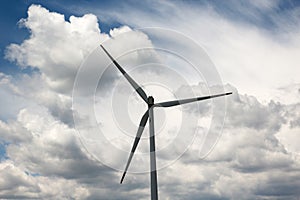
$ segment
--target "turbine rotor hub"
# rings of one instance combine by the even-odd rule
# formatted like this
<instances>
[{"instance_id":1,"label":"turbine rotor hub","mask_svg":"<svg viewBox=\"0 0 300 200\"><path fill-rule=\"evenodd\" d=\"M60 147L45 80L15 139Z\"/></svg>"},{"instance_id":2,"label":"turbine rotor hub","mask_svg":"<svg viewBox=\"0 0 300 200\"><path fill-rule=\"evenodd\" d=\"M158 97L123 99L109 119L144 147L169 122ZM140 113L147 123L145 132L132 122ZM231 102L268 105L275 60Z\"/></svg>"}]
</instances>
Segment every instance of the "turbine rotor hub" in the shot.
<instances>
[{"instance_id":1,"label":"turbine rotor hub","mask_svg":"<svg viewBox=\"0 0 300 200\"><path fill-rule=\"evenodd\" d=\"M149 96L148 99L148 105L150 106L154 105L154 98L151 96Z\"/></svg>"}]
</instances>

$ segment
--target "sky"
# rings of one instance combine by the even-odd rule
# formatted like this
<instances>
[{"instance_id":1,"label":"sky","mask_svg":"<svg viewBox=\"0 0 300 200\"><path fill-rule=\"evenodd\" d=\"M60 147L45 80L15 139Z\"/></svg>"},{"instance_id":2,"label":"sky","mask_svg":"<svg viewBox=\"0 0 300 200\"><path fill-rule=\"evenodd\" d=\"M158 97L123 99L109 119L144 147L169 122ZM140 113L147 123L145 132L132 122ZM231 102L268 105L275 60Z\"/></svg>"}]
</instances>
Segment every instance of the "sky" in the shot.
<instances>
[{"instance_id":1,"label":"sky","mask_svg":"<svg viewBox=\"0 0 300 200\"><path fill-rule=\"evenodd\" d=\"M300 2L291 0L217 1L103 1L85 0L73 1L13 0L1 4L0 70L0 199L150 199L148 124L146 127L123 184L119 183L140 119L147 107L112 63L98 45L103 44L139 84L159 102L179 98L187 98L232 90L232 96L172 108L155 110L155 117L159 194L160 199L300 199L300 173L300 101L300 56Z\"/></svg>"}]
</instances>

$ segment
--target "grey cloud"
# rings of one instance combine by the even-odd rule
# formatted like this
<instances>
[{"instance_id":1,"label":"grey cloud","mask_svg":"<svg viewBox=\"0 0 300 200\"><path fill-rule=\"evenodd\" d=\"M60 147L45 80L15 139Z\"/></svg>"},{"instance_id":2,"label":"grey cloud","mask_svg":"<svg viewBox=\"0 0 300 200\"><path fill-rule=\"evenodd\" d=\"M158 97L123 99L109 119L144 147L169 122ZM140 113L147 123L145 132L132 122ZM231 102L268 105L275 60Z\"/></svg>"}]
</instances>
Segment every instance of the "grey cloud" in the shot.
<instances>
[{"instance_id":1,"label":"grey cloud","mask_svg":"<svg viewBox=\"0 0 300 200\"><path fill-rule=\"evenodd\" d=\"M297 104L294 104L287 106L285 111L285 116L287 117L288 121L290 127L293 128L300 127L300 105L299 103L295 103Z\"/></svg>"},{"instance_id":2,"label":"grey cloud","mask_svg":"<svg viewBox=\"0 0 300 200\"><path fill-rule=\"evenodd\" d=\"M53 177L32 176L25 172L21 169L12 163L8 161L9 162L1 162L0 167L1 168L0 175L0 198L7 199L51 199L56 198L60 199L68 197L71 198L83 198L89 195L87 191L73 181L69 181Z\"/></svg>"},{"instance_id":3,"label":"grey cloud","mask_svg":"<svg viewBox=\"0 0 300 200\"><path fill-rule=\"evenodd\" d=\"M293 166L294 163L291 157L285 152L281 152L279 151L271 152L275 150L271 149L267 149L246 147L244 148L238 148L235 154L235 158L232 160L232 164L231 166L235 169L243 173L254 173L263 172L275 169L278 170L284 170L288 169Z\"/></svg>"},{"instance_id":4,"label":"grey cloud","mask_svg":"<svg viewBox=\"0 0 300 200\"><path fill-rule=\"evenodd\" d=\"M17 144L21 142L31 141L32 137L32 134L21 125L19 123L12 120L11 120L8 122L4 122L0 120L0 133L1 139L9 143L12 143ZM23 134L20 134L21 133Z\"/></svg>"},{"instance_id":5,"label":"grey cloud","mask_svg":"<svg viewBox=\"0 0 300 200\"><path fill-rule=\"evenodd\" d=\"M296 177L300 176L298 172L290 171L274 171L273 173L269 173L269 176L258 185L255 189L255 193L259 198L260 199L270 198L283 199L298 199L298 198L300 194L299 189L300 183L299 178Z\"/></svg>"},{"instance_id":6,"label":"grey cloud","mask_svg":"<svg viewBox=\"0 0 300 200\"><path fill-rule=\"evenodd\" d=\"M228 125L235 126L237 127L242 126L250 128L253 128L257 130L268 129L271 131L277 132L280 128L282 124L286 122L285 118L283 116L283 111L284 113L283 107L280 103L276 103L272 100L266 105L261 104L254 96L240 95L236 89L229 85L227 85L227 89L234 91L232 96L228 96L227 107L227 121Z\"/></svg>"}]
</instances>

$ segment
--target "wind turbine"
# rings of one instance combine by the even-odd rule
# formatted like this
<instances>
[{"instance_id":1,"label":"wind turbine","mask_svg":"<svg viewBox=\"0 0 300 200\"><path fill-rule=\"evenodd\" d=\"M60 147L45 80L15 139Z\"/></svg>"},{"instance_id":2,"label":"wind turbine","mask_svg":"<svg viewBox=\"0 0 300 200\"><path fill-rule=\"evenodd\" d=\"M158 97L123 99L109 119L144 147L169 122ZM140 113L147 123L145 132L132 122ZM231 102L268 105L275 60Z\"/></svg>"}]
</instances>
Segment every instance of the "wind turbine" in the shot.
<instances>
[{"instance_id":1,"label":"wind turbine","mask_svg":"<svg viewBox=\"0 0 300 200\"><path fill-rule=\"evenodd\" d=\"M118 69L128 81L139 95L145 102L148 106L148 110L144 114L141 119L139 126L128 160L123 174L121 179L120 184L122 184L132 159L135 151L139 142L143 131L149 118L150 146L150 167L151 173L150 171L151 189L151 200L157 200L158 198L157 174L156 167L155 141L154 126L154 116L153 109L156 107L171 107L183 104L214 98L218 97L232 94L232 92L223 93L209 96L196 97L187 99L176 100L163 102L159 103L154 103L154 98L151 96L147 96L145 92L129 75L120 65L108 52L101 43L100 46L107 55Z\"/></svg>"}]
</instances>

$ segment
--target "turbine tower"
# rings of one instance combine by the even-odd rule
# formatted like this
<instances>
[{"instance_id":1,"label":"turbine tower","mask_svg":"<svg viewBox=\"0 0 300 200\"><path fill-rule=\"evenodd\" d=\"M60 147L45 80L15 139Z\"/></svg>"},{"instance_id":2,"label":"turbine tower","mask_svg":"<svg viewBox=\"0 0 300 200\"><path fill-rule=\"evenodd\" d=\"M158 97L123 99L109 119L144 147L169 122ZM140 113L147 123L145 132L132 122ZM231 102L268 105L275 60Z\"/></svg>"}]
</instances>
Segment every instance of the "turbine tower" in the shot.
<instances>
[{"instance_id":1,"label":"turbine tower","mask_svg":"<svg viewBox=\"0 0 300 200\"><path fill-rule=\"evenodd\" d=\"M186 99L177 100L169 101L158 103L154 103L154 98L151 96L147 96L145 92L129 75L119 64L108 52L101 43L100 46L107 55L118 69L128 81L139 95L145 102L148 106L148 110L144 114L141 119L137 132L125 169L120 182L122 184L138 144L145 126L149 118L150 146L150 165L151 195L151 200L158 200L158 190L157 179L156 162L155 145L154 122L154 116L153 109L156 107L171 107L183 104L214 98L218 97L232 94L232 92L223 93L209 96L197 97Z\"/></svg>"}]
</instances>

